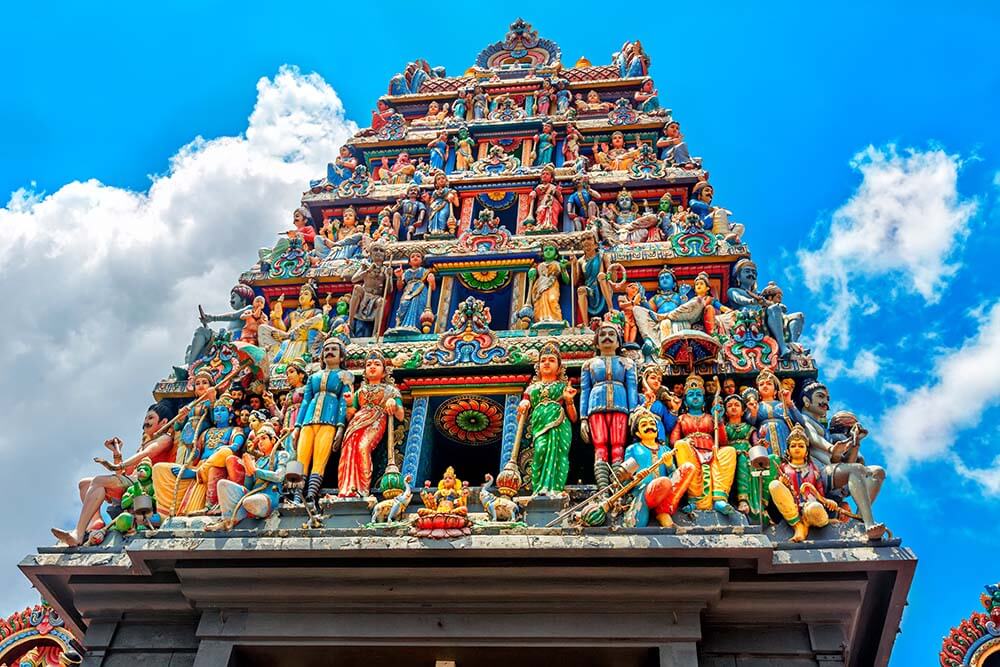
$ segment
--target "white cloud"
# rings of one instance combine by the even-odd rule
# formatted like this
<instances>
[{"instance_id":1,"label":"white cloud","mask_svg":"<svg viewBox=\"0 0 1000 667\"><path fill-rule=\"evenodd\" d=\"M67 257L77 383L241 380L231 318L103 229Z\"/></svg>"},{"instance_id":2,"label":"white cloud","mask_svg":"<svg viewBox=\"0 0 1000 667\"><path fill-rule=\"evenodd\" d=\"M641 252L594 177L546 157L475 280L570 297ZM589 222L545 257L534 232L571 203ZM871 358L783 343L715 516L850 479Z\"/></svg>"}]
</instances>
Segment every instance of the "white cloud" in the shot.
<instances>
[{"instance_id":1,"label":"white cloud","mask_svg":"<svg viewBox=\"0 0 1000 667\"><path fill-rule=\"evenodd\" d=\"M819 360L826 361L847 349L851 339L851 317L859 307L865 315L877 312L880 306L878 299L887 294L895 299L884 278L893 278L894 289L920 295L926 303L937 303L942 288L959 267L952 257L967 235L969 223L977 210L976 201L961 198L957 190L957 180L962 160L939 149L923 151L908 149L901 153L892 145L883 148L869 147L855 156L850 164L861 173L862 182L850 199L834 212L827 231L819 230L815 236L824 239L822 246L814 250L801 250L798 254L798 263L810 292L823 295L823 301L831 305L826 309L825 319L807 331L810 344ZM881 278L877 285L862 283L870 278Z\"/></svg>"},{"instance_id":2,"label":"white cloud","mask_svg":"<svg viewBox=\"0 0 1000 667\"><path fill-rule=\"evenodd\" d=\"M863 350L856 355L854 360L850 367L844 369L844 373L850 378L861 381L868 381L874 379L878 374L881 368L881 364L879 358L871 351L867 350Z\"/></svg>"},{"instance_id":3,"label":"white cloud","mask_svg":"<svg viewBox=\"0 0 1000 667\"><path fill-rule=\"evenodd\" d=\"M286 225L309 179L320 175L340 144L358 128L344 117L343 105L335 92L320 76L283 67L273 79L262 78L257 85L258 98L244 135L191 141L171 158L167 174L154 178L148 192L134 192L93 181L69 183L47 197L26 189L15 192L0 213L0 281L4 285L7 319L0 351L0 402L9 409L0 438L7 474L0 490L0 504L7 508L31 506L32 512L8 512L4 525L6 538L0 548L0 566L12 582L0 591L0 609L15 609L35 600L13 565L37 545L51 543L50 525L72 526L79 508L75 480L82 474L95 474L91 461L105 438L118 434L133 448L153 383L182 359L196 320L196 305L203 302L208 310L227 308L229 288L256 257L256 249L271 242Z\"/></svg>"},{"instance_id":4,"label":"white cloud","mask_svg":"<svg viewBox=\"0 0 1000 667\"><path fill-rule=\"evenodd\" d=\"M880 433L879 441L897 470L902 470L913 462L940 460L950 454L953 461L959 461L961 435L975 430L984 411L1000 403L1000 301L996 301L984 315L978 332L958 349L945 354L934 367L934 380L904 395L904 400L887 411L875 432ZM972 469L963 464L957 464L956 469L965 476L984 484L1000 494L1000 462L994 461L994 467L981 470Z\"/></svg>"}]
</instances>

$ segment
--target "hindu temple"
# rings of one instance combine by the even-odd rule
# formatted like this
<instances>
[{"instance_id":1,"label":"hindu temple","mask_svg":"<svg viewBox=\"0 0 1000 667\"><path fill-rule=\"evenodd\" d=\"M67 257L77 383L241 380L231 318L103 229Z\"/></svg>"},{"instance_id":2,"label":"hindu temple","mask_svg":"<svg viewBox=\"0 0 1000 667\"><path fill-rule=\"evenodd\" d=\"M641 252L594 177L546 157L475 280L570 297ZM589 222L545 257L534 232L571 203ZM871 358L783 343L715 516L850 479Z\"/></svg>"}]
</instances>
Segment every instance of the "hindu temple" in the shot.
<instances>
[{"instance_id":1,"label":"hindu temple","mask_svg":"<svg viewBox=\"0 0 1000 667\"><path fill-rule=\"evenodd\" d=\"M776 276L759 276L748 243L761 240L709 181L709 165L650 76L650 60L639 41L628 41L601 64L564 62L560 47L519 18L458 77L421 59L391 78L366 127L349 140L289 207L288 225L273 245L265 238L231 291L192 307L191 341L153 386L141 443L109 437L82 485L78 524L52 528L57 543L24 558L19 567L37 589L66 646L73 642L87 667L340 665L688 667L887 665L917 559L879 518L877 498L887 474L864 444L868 432L855 412L830 409L832 399L805 341L806 316L785 300Z\"/></svg>"}]
</instances>

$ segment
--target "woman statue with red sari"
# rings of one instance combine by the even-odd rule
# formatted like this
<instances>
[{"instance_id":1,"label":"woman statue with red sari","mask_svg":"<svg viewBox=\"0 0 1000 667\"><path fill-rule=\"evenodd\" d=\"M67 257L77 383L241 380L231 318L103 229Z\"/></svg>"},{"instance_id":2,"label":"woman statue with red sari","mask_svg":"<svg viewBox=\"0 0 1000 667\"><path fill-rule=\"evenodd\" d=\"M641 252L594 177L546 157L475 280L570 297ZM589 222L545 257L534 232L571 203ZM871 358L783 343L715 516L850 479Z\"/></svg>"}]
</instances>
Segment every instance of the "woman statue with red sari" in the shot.
<instances>
[{"instance_id":1,"label":"woman statue with red sari","mask_svg":"<svg viewBox=\"0 0 1000 667\"><path fill-rule=\"evenodd\" d=\"M344 498L355 496L365 497L369 495L372 477L372 454L386 433L391 416L397 420L403 420L404 414L400 392L393 383L384 358L379 352L373 351L366 359L363 383L354 395L345 394L348 422L343 440L338 469L338 497Z\"/></svg>"}]
</instances>

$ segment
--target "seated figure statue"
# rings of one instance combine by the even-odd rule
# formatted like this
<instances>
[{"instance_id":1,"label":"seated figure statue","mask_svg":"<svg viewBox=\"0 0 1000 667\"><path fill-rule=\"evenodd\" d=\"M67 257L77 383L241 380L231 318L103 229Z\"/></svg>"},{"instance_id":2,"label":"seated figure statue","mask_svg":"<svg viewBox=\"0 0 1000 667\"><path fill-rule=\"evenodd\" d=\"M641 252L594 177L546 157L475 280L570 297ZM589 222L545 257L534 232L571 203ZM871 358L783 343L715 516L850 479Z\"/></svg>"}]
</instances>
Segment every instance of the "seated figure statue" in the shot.
<instances>
[{"instance_id":1,"label":"seated figure statue","mask_svg":"<svg viewBox=\"0 0 1000 667\"><path fill-rule=\"evenodd\" d=\"M770 300L764 296L756 293L757 265L747 257L738 261L733 267L733 282L727 293L728 302L730 307L737 310L759 312L764 325L770 336L776 341L780 358L789 358L794 350L792 346L798 347L797 343L798 337L801 333L801 317L797 325L786 328L787 309L778 301Z\"/></svg>"}]
</instances>

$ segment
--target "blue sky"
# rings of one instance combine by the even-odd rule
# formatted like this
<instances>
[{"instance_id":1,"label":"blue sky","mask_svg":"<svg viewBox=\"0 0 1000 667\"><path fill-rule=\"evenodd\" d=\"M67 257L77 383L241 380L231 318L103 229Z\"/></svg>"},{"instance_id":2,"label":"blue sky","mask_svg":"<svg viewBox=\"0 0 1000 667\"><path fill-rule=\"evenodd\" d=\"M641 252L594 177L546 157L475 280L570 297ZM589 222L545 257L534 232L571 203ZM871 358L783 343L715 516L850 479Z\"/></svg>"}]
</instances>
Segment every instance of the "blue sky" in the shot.
<instances>
[{"instance_id":1,"label":"blue sky","mask_svg":"<svg viewBox=\"0 0 1000 667\"><path fill-rule=\"evenodd\" d=\"M13 564L35 544L48 541L47 526L72 515L72 484L101 440L113 433L134 435L153 380L183 354L183 332L194 326L194 304L223 307L230 282L282 223L310 174L316 178L352 120L363 126L390 76L419 56L458 75L519 13L562 46L564 62L606 63L626 38L643 41L663 104L673 109L694 154L704 156L719 202L744 223L763 282L774 278L785 287L785 303L806 313L807 333L838 332L820 346L835 405L853 408L873 426L867 456L890 470L877 513L921 558L893 665L928 664L946 630L975 608L982 584L997 581L995 525L1000 491L996 444L1000 435L1000 312L996 273L1000 140L995 121L1000 103L1000 60L994 47L1000 14L992 3L870 3L686 4L615 16L605 4L453 5L362 3L355 9L324 4L112 3L95 6L20 3L0 9L0 202L24 188L0 213L0 277L12 290L15 333L0 358L11 371L0 383L0 405L18 406L0 450L23 466L61 467L47 459L59 451L71 469L47 475L39 505L63 503L16 527L13 545L0 554L0 581L10 610L31 600ZM306 104L326 129L304 164L279 146L280 137L306 132L288 110ZM95 269L52 257L72 251L85 258L93 250L105 265ZM94 403L83 405L69 387L96 387ZM24 502L18 481L10 480L3 502ZM39 280L54 272L65 280L55 291ZM54 411L73 427L40 423ZM167 196L148 195L152 174ZM269 202L274 219L260 219L260 202ZM302 74L277 75L285 64L297 66ZM140 368L133 378L122 378L121 367ZM115 216L115 229L96 229ZM37 360L53 361L38 375ZM83 209L107 212L89 219Z\"/></svg>"}]
</instances>

